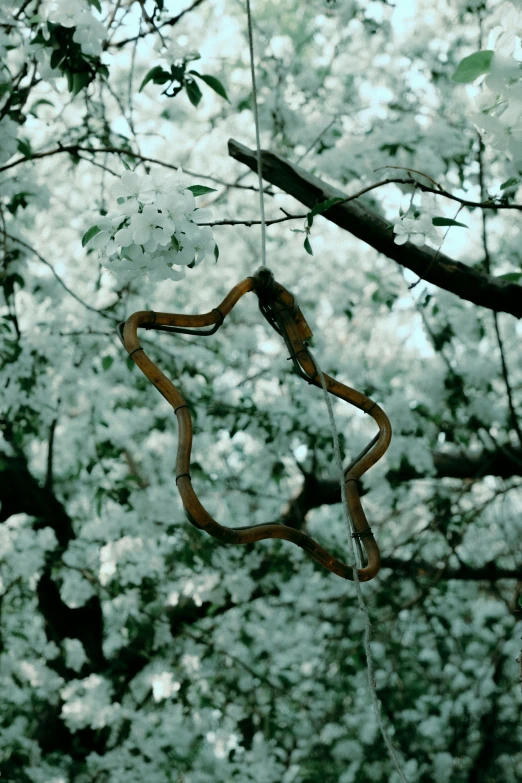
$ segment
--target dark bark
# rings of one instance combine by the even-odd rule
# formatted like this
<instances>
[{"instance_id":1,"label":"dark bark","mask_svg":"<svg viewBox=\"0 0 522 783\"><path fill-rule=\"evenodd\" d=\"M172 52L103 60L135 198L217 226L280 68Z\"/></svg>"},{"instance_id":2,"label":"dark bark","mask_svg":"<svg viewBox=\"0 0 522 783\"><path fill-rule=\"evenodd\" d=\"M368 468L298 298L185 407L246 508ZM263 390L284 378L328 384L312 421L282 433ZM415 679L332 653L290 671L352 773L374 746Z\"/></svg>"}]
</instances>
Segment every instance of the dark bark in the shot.
<instances>
[{"instance_id":1,"label":"dark bark","mask_svg":"<svg viewBox=\"0 0 522 783\"><path fill-rule=\"evenodd\" d=\"M491 475L506 479L516 476L522 476L522 448L515 448L511 446L503 446L494 451L482 450L476 453L455 450L446 452L440 451L433 454L435 473L434 478L474 479L487 475ZM285 515L289 521L285 523L298 528L302 523L303 515L312 508L322 505L336 504L341 502L340 488L338 480L321 480L311 476L307 476L300 494L291 502ZM426 474L416 470L414 466L404 462L399 469L387 472L386 476L389 481L397 484L426 477Z\"/></svg>"},{"instance_id":2,"label":"dark bark","mask_svg":"<svg viewBox=\"0 0 522 783\"><path fill-rule=\"evenodd\" d=\"M491 561L480 567L472 568L463 563L457 568L444 567L440 568L424 561L406 561L392 557L383 557L381 563L383 568L390 568L395 571L399 571L406 575L415 576L435 577L446 580L489 581L493 582L502 579L522 579L522 566L512 569L500 568L496 566L495 562Z\"/></svg>"},{"instance_id":3,"label":"dark bark","mask_svg":"<svg viewBox=\"0 0 522 783\"><path fill-rule=\"evenodd\" d=\"M455 294L460 298L495 311L510 313L518 318L522 318L522 286L507 281L479 271L428 247L418 247L409 242L400 246L394 243L394 235L386 220L366 205L360 198L347 203L331 207L324 216L399 264L411 270L422 279ZM262 151L262 171L264 179L295 198L310 208L333 197L347 198L346 194L280 156L268 151ZM233 140L229 140L229 155L257 172L256 152Z\"/></svg>"},{"instance_id":4,"label":"dark bark","mask_svg":"<svg viewBox=\"0 0 522 783\"><path fill-rule=\"evenodd\" d=\"M61 548L65 548L74 535L72 522L64 508L51 491L39 485L35 478L30 473L24 460L20 457L10 457L0 454L0 523L14 514L23 513L36 518L36 527L49 526L53 528Z\"/></svg>"}]
</instances>

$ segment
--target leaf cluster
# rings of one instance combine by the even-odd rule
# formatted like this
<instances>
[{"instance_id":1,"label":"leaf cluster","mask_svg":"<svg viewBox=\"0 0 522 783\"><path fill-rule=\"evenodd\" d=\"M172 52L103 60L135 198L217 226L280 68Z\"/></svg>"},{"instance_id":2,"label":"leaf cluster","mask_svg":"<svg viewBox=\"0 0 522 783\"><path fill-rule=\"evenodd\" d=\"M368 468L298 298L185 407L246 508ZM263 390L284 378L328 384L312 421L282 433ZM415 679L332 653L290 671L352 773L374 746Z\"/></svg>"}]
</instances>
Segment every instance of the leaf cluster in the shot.
<instances>
[{"instance_id":1,"label":"leaf cluster","mask_svg":"<svg viewBox=\"0 0 522 783\"><path fill-rule=\"evenodd\" d=\"M190 60L184 59L178 64L172 64L169 71L159 65L155 66L146 73L139 88L140 93L149 82L160 85L167 85L162 93L168 97L174 97L184 89L191 103L197 107L202 98L202 92L195 78L204 82L221 97L229 102L229 98L223 85L216 77L198 72L192 69L187 71L187 65L194 57Z\"/></svg>"},{"instance_id":2,"label":"leaf cluster","mask_svg":"<svg viewBox=\"0 0 522 783\"><path fill-rule=\"evenodd\" d=\"M51 68L57 69L66 77L69 91L75 96L84 88L90 84L99 75L105 79L110 75L107 67L98 56L85 54L82 50L81 45L73 40L76 27L70 28L47 22L48 38L46 38L40 29L30 44L39 45L46 49L51 49L50 62Z\"/></svg>"}]
</instances>

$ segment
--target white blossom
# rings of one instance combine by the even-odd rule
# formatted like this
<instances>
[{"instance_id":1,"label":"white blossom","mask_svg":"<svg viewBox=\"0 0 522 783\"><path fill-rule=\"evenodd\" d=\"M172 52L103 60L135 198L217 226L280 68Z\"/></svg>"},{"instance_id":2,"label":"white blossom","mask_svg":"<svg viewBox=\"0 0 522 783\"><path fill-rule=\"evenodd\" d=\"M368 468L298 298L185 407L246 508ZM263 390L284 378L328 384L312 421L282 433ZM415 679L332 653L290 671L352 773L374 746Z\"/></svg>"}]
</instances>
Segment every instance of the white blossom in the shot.
<instances>
[{"instance_id":1,"label":"white blossom","mask_svg":"<svg viewBox=\"0 0 522 783\"><path fill-rule=\"evenodd\" d=\"M184 268L192 264L196 266L214 252L215 244L210 226L199 226L211 219L211 209L197 208L194 196L186 182L183 173L180 169L175 175L155 172L143 176L134 171L125 171L112 189L112 194L118 201L118 207L106 216L98 219L95 226L100 230L89 239L90 247L103 253L103 264L123 283L145 274L154 283L168 278L177 282L185 276Z\"/></svg>"},{"instance_id":2,"label":"white blossom","mask_svg":"<svg viewBox=\"0 0 522 783\"><path fill-rule=\"evenodd\" d=\"M436 216L436 202L433 194L423 193L421 199L421 203L420 207L410 207L407 213L400 218L394 225L395 243L401 245L409 241L418 246L422 246L428 239L436 244L440 243L440 234L438 228L432 224L432 218ZM413 218L408 216L413 214Z\"/></svg>"},{"instance_id":3,"label":"white blossom","mask_svg":"<svg viewBox=\"0 0 522 783\"><path fill-rule=\"evenodd\" d=\"M103 43L107 35L107 31L103 24L93 15L94 7L86 0L58 0L52 3L47 13L47 20L67 28L76 28L73 35L73 40L80 45L83 53L92 56L98 56L102 53ZM46 34L46 25L42 25L42 32Z\"/></svg>"}]
</instances>

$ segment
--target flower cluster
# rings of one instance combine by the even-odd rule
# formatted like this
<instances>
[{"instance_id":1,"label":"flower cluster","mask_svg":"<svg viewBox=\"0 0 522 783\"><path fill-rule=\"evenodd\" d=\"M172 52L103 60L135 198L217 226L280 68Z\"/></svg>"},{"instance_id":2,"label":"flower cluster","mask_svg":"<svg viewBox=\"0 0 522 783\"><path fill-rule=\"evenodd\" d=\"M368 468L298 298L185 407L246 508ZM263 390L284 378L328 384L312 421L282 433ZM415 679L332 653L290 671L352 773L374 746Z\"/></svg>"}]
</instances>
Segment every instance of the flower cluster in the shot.
<instances>
[{"instance_id":1,"label":"flower cluster","mask_svg":"<svg viewBox=\"0 0 522 783\"><path fill-rule=\"evenodd\" d=\"M436 214L435 197L431 194L423 193L420 207L411 205L409 210L394 224L393 230L395 234L394 240L396 244L401 245L409 241L418 246L422 246L428 239L438 245L441 241L440 233L437 227L432 222L433 218Z\"/></svg>"},{"instance_id":2,"label":"flower cluster","mask_svg":"<svg viewBox=\"0 0 522 783\"><path fill-rule=\"evenodd\" d=\"M484 87L476 101L477 111L471 114L470 118L492 146L503 152L516 161L522 162L522 65L519 60L519 55L522 33L522 9L518 0L512 0L501 5L495 16L499 23L492 30L490 38L490 48L494 50L487 76L484 81Z\"/></svg>"},{"instance_id":3,"label":"flower cluster","mask_svg":"<svg viewBox=\"0 0 522 783\"><path fill-rule=\"evenodd\" d=\"M117 198L118 208L100 219L84 236L83 243L101 251L104 265L123 283L144 275L154 282L166 279L179 280L185 276L185 268L198 265L206 256L215 252L215 244L210 227L198 225L211 217L210 209L197 209L194 193L203 190L198 186L187 186L180 171L173 175L157 172L150 175L143 175L130 171L125 171L113 189L113 195Z\"/></svg>"},{"instance_id":4,"label":"flower cluster","mask_svg":"<svg viewBox=\"0 0 522 783\"><path fill-rule=\"evenodd\" d=\"M55 0L50 6L47 17L49 21L67 28L76 28L73 37L74 42L79 44L84 54L98 57L102 52L102 48L107 34L106 27L92 14L93 6L86 0Z\"/></svg>"}]
</instances>

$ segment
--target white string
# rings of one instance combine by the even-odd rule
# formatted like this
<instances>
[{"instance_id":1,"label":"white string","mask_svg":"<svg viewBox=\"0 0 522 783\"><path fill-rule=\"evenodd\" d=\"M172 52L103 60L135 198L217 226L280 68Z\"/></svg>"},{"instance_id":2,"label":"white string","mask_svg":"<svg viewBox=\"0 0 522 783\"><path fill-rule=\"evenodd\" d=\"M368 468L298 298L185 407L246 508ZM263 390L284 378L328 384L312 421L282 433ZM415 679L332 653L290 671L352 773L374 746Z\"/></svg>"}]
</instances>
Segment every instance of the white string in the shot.
<instances>
[{"instance_id":1,"label":"white string","mask_svg":"<svg viewBox=\"0 0 522 783\"><path fill-rule=\"evenodd\" d=\"M261 224L261 248L262 266L266 268L266 231L262 169L260 138L258 109L257 102L257 94L254 59L254 49L252 23L252 17L250 5L250 0L246 0L247 15L248 23L248 32L250 59L251 76L256 139L257 168L258 174Z\"/></svg>"},{"instance_id":2,"label":"white string","mask_svg":"<svg viewBox=\"0 0 522 783\"><path fill-rule=\"evenodd\" d=\"M381 715L381 707L375 687L374 663L370 645L372 630L371 621L365 600L363 595L356 565L354 541L352 535L352 523L347 502L345 479L338 434L330 398L322 370L309 348L308 350L320 379L324 397L328 411L340 483L343 514L347 529L350 546L350 564L352 568L359 608L364 616L364 645L366 657L369 687L374 713L383 738L391 758L394 763L402 783L408 783L403 769Z\"/></svg>"},{"instance_id":3,"label":"white string","mask_svg":"<svg viewBox=\"0 0 522 783\"><path fill-rule=\"evenodd\" d=\"M339 475L344 519L347 527L350 546L350 562L353 573L359 607L363 613L365 620L364 644L366 656L369 686L374 713L385 743L396 768L402 783L408 783L401 765L382 718L374 683L374 664L370 646L372 629L370 617L362 592L357 569L355 548L352 533L353 522L350 517L347 502L345 480L338 435L332 408L323 373L310 349L309 352L320 378L324 397L327 407L334 444L336 459ZM254 51L251 8L250 0L246 0L251 75L256 138L256 150L260 200L262 265L266 267L266 226L265 219L261 153L254 57Z\"/></svg>"}]
</instances>

